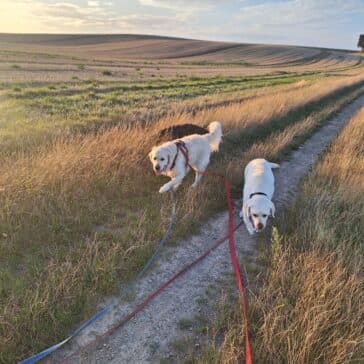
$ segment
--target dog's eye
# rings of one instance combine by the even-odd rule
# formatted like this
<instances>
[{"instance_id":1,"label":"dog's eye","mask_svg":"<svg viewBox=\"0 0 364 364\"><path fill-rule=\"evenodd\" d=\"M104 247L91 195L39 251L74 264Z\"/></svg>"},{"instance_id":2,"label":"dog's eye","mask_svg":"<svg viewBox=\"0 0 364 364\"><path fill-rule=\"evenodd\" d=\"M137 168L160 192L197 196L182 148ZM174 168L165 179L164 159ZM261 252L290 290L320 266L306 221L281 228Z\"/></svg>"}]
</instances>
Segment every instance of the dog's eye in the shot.
<instances>
[{"instance_id":1,"label":"dog's eye","mask_svg":"<svg viewBox=\"0 0 364 364\"><path fill-rule=\"evenodd\" d=\"M154 156L153 160L157 160L156 156L155 158Z\"/></svg>"},{"instance_id":2,"label":"dog's eye","mask_svg":"<svg viewBox=\"0 0 364 364\"><path fill-rule=\"evenodd\" d=\"M265 218L268 216L265 214L263 214L262 217Z\"/></svg>"},{"instance_id":3,"label":"dog's eye","mask_svg":"<svg viewBox=\"0 0 364 364\"><path fill-rule=\"evenodd\" d=\"M259 216L257 214L253 214L253 216L257 218Z\"/></svg>"},{"instance_id":4,"label":"dog's eye","mask_svg":"<svg viewBox=\"0 0 364 364\"><path fill-rule=\"evenodd\" d=\"M161 158L161 161L164 161L165 159L166 158Z\"/></svg>"}]
</instances>

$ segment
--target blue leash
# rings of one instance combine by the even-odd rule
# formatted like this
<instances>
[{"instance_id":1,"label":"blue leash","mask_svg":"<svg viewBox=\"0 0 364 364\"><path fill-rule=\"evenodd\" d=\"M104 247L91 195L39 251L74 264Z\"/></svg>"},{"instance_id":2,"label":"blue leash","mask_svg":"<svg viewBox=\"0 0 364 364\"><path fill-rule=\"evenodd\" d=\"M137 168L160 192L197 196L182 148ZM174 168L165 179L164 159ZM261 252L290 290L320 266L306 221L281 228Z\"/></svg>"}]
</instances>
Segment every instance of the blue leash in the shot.
<instances>
[{"instance_id":1,"label":"blue leash","mask_svg":"<svg viewBox=\"0 0 364 364\"><path fill-rule=\"evenodd\" d=\"M30 357L19 362L18 364L31 364L35 363L54 352L68 342L86 328L91 325L100 318L110 311L114 304L111 304L98 312L85 322L78 328L69 336L64 340ZM170 233L175 221L176 209L175 193L172 189L171 193L172 201L172 209L170 217L170 221L166 231L164 235L158 244L157 248L153 254L149 259L142 270L137 276L136 280L140 279L149 268L158 256L164 245Z\"/></svg>"},{"instance_id":2,"label":"blue leash","mask_svg":"<svg viewBox=\"0 0 364 364\"><path fill-rule=\"evenodd\" d=\"M65 344L69 341L84 329L89 326L107 313L112 307L112 305L110 305L105 308L97 313L84 323L77 329L68 337L64 340L63 341L48 348L39 353L38 353L31 357L23 360L18 363L21 364L30 364L35 363L52 353Z\"/></svg>"}]
</instances>

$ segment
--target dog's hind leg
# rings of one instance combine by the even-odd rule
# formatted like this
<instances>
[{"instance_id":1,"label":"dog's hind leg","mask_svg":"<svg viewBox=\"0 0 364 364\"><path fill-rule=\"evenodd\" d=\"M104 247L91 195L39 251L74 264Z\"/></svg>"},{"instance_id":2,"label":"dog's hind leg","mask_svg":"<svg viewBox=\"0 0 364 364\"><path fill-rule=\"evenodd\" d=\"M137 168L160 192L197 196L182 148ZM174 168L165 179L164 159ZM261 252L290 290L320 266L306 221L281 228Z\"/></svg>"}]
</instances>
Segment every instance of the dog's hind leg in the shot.
<instances>
[{"instance_id":1,"label":"dog's hind leg","mask_svg":"<svg viewBox=\"0 0 364 364\"><path fill-rule=\"evenodd\" d=\"M195 171L195 178L194 183L190 186L194 188L196 188L199 183L202 177L204 170L202 171Z\"/></svg>"},{"instance_id":2,"label":"dog's hind leg","mask_svg":"<svg viewBox=\"0 0 364 364\"><path fill-rule=\"evenodd\" d=\"M194 183L190 186L194 188L199 184L199 183L209 163L209 158L208 158L203 161L200 162L195 170L195 178Z\"/></svg>"}]
</instances>

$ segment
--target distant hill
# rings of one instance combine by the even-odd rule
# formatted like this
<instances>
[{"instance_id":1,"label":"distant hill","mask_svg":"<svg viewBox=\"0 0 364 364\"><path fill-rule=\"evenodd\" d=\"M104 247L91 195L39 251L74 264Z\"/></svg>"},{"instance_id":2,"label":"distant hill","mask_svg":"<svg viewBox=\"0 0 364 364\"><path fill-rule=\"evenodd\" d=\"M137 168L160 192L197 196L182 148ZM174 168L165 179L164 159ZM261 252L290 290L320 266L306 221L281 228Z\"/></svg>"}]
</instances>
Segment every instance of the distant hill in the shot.
<instances>
[{"instance_id":1,"label":"distant hill","mask_svg":"<svg viewBox=\"0 0 364 364\"><path fill-rule=\"evenodd\" d=\"M320 48L279 45L249 44L198 40L149 35L117 34L104 35L98 34L0 34L0 49L17 49L27 51L35 51L58 54L62 53L102 59L142 59L151 60L160 59L177 60L189 62L243 62L247 65L251 64L270 65L288 64L297 65L304 63L317 62L324 59L333 60L352 60L354 56L345 51Z\"/></svg>"}]
</instances>

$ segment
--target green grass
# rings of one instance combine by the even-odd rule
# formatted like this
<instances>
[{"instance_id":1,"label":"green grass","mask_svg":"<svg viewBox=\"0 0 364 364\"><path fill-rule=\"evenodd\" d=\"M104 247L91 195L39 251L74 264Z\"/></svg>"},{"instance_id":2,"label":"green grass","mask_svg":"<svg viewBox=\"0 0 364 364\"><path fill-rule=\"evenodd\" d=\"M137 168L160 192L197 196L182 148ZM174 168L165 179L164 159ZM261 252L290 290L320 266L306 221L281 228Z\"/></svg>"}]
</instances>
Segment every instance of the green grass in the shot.
<instances>
[{"instance_id":1,"label":"green grass","mask_svg":"<svg viewBox=\"0 0 364 364\"><path fill-rule=\"evenodd\" d=\"M145 81L138 83L122 83L118 82L108 83L100 81L94 86L99 86L95 91L102 97L106 94L118 95L133 96L136 98L145 96L143 92L148 91L149 96L151 91L156 92L156 96L165 95L171 97L176 96L192 97L204 94L208 91L214 93L219 92L225 92L270 86L293 83L303 79L312 79L317 78L317 74L304 74L302 75L292 74L281 76L262 76L240 77L223 77L205 78L193 77L180 79ZM56 97L80 95L87 90L87 81L83 81L84 88L69 89L66 93L56 92L50 93L48 89L27 87L21 95L12 95L20 99L36 98L40 105L42 105L42 97Z\"/></svg>"},{"instance_id":2,"label":"green grass","mask_svg":"<svg viewBox=\"0 0 364 364\"><path fill-rule=\"evenodd\" d=\"M241 66L245 67L254 66L254 64L243 60L232 62L216 62L210 61L203 60L199 61L185 61L180 63L183 65L203 66L220 66L224 67L229 66Z\"/></svg>"},{"instance_id":3,"label":"green grass","mask_svg":"<svg viewBox=\"0 0 364 364\"><path fill-rule=\"evenodd\" d=\"M46 53L42 52L30 52L11 50L7 50L1 49L0 52L0 56L11 57L9 56L21 57L25 57L28 59L29 57L34 58L42 58L55 59L82 60L86 60L83 58L65 55L55 54Z\"/></svg>"},{"instance_id":4,"label":"green grass","mask_svg":"<svg viewBox=\"0 0 364 364\"><path fill-rule=\"evenodd\" d=\"M209 100L221 94L221 99L241 99L242 93L263 87L275 87L288 85L301 80L304 76L292 75L280 76L238 77L197 78L174 80L135 83L101 82L92 79L74 84L75 82L32 86L25 84L13 85L11 92L6 87L0 100L0 142L0 153L8 155L18 151L22 153L28 149L32 150L50 142L61 135L63 137L77 133L94 132L102 128L123 124L138 124L158 119L173 112L170 104L191 101L205 95L205 104L209 105ZM303 78L312 81L319 76L309 75Z\"/></svg>"},{"instance_id":5,"label":"green grass","mask_svg":"<svg viewBox=\"0 0 364 364\"><path fill-rule=\"evenodd\" d=\"M181 330L187 330L192 328L193 324L193 322L191 320L187 319L181 319L178 323L178 328Z\"/></svg>"}]
</instances>

